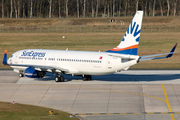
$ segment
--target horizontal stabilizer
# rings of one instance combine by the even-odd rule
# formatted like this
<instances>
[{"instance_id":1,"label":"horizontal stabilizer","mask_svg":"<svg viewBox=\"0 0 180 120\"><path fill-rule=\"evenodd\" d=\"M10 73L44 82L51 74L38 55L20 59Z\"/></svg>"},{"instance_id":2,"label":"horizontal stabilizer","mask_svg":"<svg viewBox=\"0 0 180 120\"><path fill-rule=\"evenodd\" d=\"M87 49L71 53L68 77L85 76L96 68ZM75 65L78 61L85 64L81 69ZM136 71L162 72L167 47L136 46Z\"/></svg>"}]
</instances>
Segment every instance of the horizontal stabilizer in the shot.
<instances>
[{"instance_id":1,"label":"horizontal stabilizer","mask_svg":"<svg viewBox=\"0 0 180 120\"><path fill-rule=\"evenodd\" d=\"M175 45L170 52L170 53L154 54L154 55L141 56L139 60L140 61L151 60L160 59L172 57L173 53L177 53L178 52L174 52L177 46L177 42ZM155 57L157 56L161 56L163 57ZM168 55L166 56L162 56L164 55Z\"/></svg>"},{"instance_id":2,"label":"horizontal stabilizer","mask_svg":"<svg viewBox=\"0 0 180 120\"><path fill-rule=\"evenodd\" d=\"M111 54L108 55L110 56L119 58L128 59L138 59L140 57L136 55L129 55L119 54L115 54L111 53Z\"/></svg>"}]
</instances>

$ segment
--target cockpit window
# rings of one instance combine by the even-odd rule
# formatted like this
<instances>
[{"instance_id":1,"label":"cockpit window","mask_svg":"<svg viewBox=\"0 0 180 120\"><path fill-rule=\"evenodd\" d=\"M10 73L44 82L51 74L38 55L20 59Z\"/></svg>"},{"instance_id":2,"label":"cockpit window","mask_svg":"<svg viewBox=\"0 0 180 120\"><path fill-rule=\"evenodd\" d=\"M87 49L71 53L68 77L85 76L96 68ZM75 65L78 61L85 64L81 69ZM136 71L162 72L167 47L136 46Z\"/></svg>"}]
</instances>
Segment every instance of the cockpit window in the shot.
<instances>
[{"instance_id":1,"label":"cockpit window","mask_svg":"<svg viewBox=\"0 0 180 120\"><path fill-rule=\"evenodd\" d=\"M13 56L12 54L10 58L14 57Z\"/></svg>"}]
</instances>

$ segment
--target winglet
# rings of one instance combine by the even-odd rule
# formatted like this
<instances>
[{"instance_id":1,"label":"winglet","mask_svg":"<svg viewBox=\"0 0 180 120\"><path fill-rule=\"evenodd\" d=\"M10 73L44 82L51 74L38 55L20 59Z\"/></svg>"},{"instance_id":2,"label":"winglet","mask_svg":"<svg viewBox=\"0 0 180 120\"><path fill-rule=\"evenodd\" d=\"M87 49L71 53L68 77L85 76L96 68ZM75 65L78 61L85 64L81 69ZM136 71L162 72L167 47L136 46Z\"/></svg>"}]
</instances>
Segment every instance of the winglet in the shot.
<instances>
[{"instance_id":1,"label":"winglet","mask_svg":"<svg viewBox=\"0 0 180 120\"><path fill-rule=\"evenodd\" d=\"M166 57L168 58L172 56L176 48L178 43L177 42L170 52Z\"/></svg>"},{"instance_id":2,"label":"winglet","mask_svg":"<svg viewBox=\"0 0 180 120\"><path fill-rule=\"evenodd\" d=\"M3 64L6 65L7 65L7 50L6 48L4 53Z\"/></svg>"}]
</instances>

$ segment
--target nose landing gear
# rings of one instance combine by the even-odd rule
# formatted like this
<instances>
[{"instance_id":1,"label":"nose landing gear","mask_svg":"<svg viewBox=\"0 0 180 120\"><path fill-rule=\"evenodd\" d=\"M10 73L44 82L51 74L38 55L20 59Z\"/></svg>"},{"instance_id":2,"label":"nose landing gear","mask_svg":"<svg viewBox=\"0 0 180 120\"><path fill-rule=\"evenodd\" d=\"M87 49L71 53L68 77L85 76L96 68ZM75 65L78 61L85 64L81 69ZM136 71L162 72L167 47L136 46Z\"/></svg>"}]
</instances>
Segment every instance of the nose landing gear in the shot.
<instances>
[{"instance_id":1,"label":"nose landing gear","mask_svg":"<svg viewBox=\"0 0 180 120\"><path fill-rule=\"evenodd\" d=\"M24 71L19 71L18 77L19 76L20 77L24 77Z\"/></svg>"}]
</instances>

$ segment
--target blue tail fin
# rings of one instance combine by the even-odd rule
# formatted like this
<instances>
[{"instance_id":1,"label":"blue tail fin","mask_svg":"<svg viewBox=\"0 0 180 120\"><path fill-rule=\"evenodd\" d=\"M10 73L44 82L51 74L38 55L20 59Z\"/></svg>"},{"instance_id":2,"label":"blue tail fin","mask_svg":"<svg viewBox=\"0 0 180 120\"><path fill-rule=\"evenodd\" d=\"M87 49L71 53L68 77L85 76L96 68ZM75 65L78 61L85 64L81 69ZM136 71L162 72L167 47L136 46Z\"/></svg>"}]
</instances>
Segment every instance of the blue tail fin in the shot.
<instances>
[{"instance_id":1,"label":"blue tail fin","mask_svg":"<svg viewBox=\"0 0 180 120\"><path fill-rule=\"evenodd\" d=\"M125 34L122 40L118 46L114 48L107 51L105 52L109 52L122 54L137 55L138 48L140 35L142 22L143 15L143 11L137 11L134 17Z\"/></svg>"},{"instance_id":2,"label":"blue tail fin","mask_svg":"<svg viewBox=\"0 0 180 120\"><path fill-rule=\"evenodd\" d=\"M7 49L5 49L4 57L3 60L3 64L6 65L7 65Z\"/></svg>"}]
</instances>

